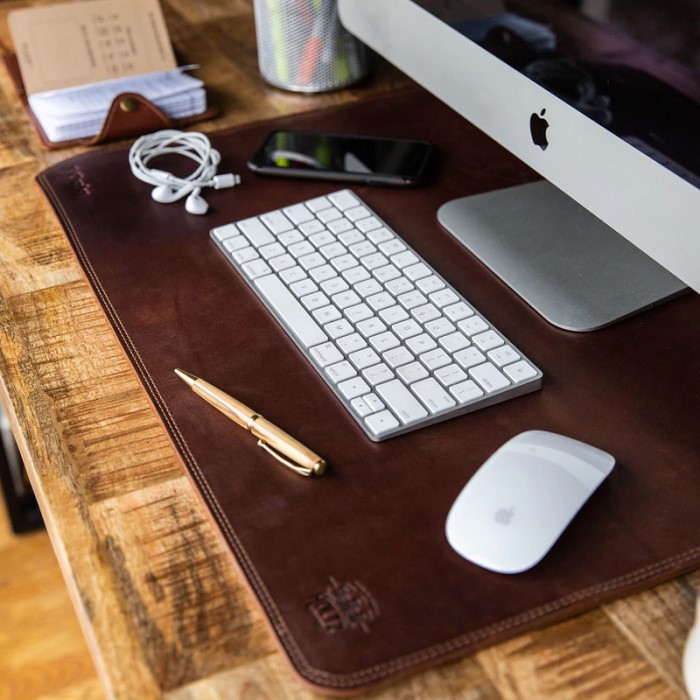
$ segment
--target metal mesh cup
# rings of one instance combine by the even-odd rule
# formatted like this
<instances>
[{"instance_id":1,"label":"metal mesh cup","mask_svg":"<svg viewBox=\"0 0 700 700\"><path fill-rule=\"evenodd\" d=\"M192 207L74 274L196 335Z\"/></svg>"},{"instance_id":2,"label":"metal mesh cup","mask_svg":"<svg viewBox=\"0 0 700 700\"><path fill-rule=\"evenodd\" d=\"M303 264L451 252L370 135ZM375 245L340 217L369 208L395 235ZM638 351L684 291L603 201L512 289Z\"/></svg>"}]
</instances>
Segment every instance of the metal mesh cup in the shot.
<instances>
[{"instance_id":1,"label":"metal mesh cup","mask_svg":"<svg viewBox=\"0 0 700 700\"><path fill-rule=\"evenodd\" d=\"M339 22L336 0L254 0L254 5L259 67L264 80L277 87L298 92L320 92L342 88L359 80L367 75L369 59L367 48L344 29Z\"/></svg>"}]
</instances>

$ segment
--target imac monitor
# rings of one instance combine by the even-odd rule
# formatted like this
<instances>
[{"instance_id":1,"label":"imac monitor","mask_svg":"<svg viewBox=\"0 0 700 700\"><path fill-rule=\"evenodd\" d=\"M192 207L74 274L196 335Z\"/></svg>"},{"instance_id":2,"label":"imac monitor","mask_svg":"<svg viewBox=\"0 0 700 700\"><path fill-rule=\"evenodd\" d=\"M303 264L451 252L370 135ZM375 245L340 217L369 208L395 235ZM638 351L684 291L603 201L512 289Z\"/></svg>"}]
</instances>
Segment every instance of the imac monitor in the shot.
<instances>
[{"instance_id":1,"label":"imac monitor","mask_svg":"<svg viewBox=\"0 0 700 700\"><path fill-rule=\"evenodd\" d=\"M598 329L687 290L700 291L700 74L697 36L700 14L696 1L634 3L622 0L339 0L340 21L354 34L543 176L543 181L446 202L437 214L441 224L548 320L566 330L584 331ZM671 39L676 26L687 32L688 51L671 58L612 24L618 6L630 8L638 23L652 28L651 39Z\"/></svg>"}]
</instances>

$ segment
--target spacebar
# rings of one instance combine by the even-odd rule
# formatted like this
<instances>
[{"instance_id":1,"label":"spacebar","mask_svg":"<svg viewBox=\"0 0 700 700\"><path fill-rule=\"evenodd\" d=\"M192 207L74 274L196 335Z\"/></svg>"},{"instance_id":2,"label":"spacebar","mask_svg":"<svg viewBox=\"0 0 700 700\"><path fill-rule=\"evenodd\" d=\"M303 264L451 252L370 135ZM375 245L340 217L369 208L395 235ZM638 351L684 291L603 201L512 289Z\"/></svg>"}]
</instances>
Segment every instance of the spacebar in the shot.
<instances>
[{"instance_id":1,"label":"spacebar","mask_svg":"<svg viewBox=\"0 0 700 700\"><path fill-rule=\"evenodd\" d=\"M261 294L287 326L286 331L291 331L306 348L327 341L327 336L317 323L276 276L269 275L254 280L255 285Z\"/></svg>"}]
</instances>

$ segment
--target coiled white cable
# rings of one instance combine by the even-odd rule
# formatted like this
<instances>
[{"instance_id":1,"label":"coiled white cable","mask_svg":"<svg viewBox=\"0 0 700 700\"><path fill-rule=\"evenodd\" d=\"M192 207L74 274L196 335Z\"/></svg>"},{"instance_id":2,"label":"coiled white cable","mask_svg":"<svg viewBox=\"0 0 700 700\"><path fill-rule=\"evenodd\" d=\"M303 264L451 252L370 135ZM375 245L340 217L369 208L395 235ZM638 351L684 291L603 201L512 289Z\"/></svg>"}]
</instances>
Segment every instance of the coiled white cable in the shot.
<instances>
[{"instance_id":1,"label":"coiled white cable","mask_svg":"<svg viewBox=\"0 0 700 700\"><path fill-rule=\"evenodd\" d=\"M209 140L204 134L197 132L184 132L176 130L162 130L139 138L132 146L129 152L129 164L135 177L155 187L150 196L157 202L166 204L178 201L187 195L185 208L191 214L205 214L209 206L200 194L203 187L218 189L233 187L241 182L240 176L232 173L217 175L216 171L221 158L220 153L212 147ZM154 158L170 154L183 155L198 164L195 170L186 177L180 177L163 170L149 167L149 162Z\"/></svg>"}]
</instances>

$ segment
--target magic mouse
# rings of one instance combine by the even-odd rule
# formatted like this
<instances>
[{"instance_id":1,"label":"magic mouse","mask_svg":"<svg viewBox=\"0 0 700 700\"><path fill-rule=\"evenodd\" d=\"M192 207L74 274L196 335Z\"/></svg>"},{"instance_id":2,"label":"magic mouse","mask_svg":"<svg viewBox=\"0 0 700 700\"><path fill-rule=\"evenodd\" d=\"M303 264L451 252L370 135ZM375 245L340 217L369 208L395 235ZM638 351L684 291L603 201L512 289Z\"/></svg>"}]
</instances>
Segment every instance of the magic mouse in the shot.
<instances>
[{"instance_id":1,"label":"magic mouse","mask_svg":"<svg viewBox=\"0 0 700 700\"><path fill-rule=\"evenodd\" d=\"M554 544L584 503L614 468L615 460L611 455L587 444L558 434L544 431L529 431L517 435L499 448L477 471L462 490L450 509L446 522L446 534L449 544L464 558L482 567L499 573L514 574L528 570L540 561Z\"/></svg>"}]
</instances>

